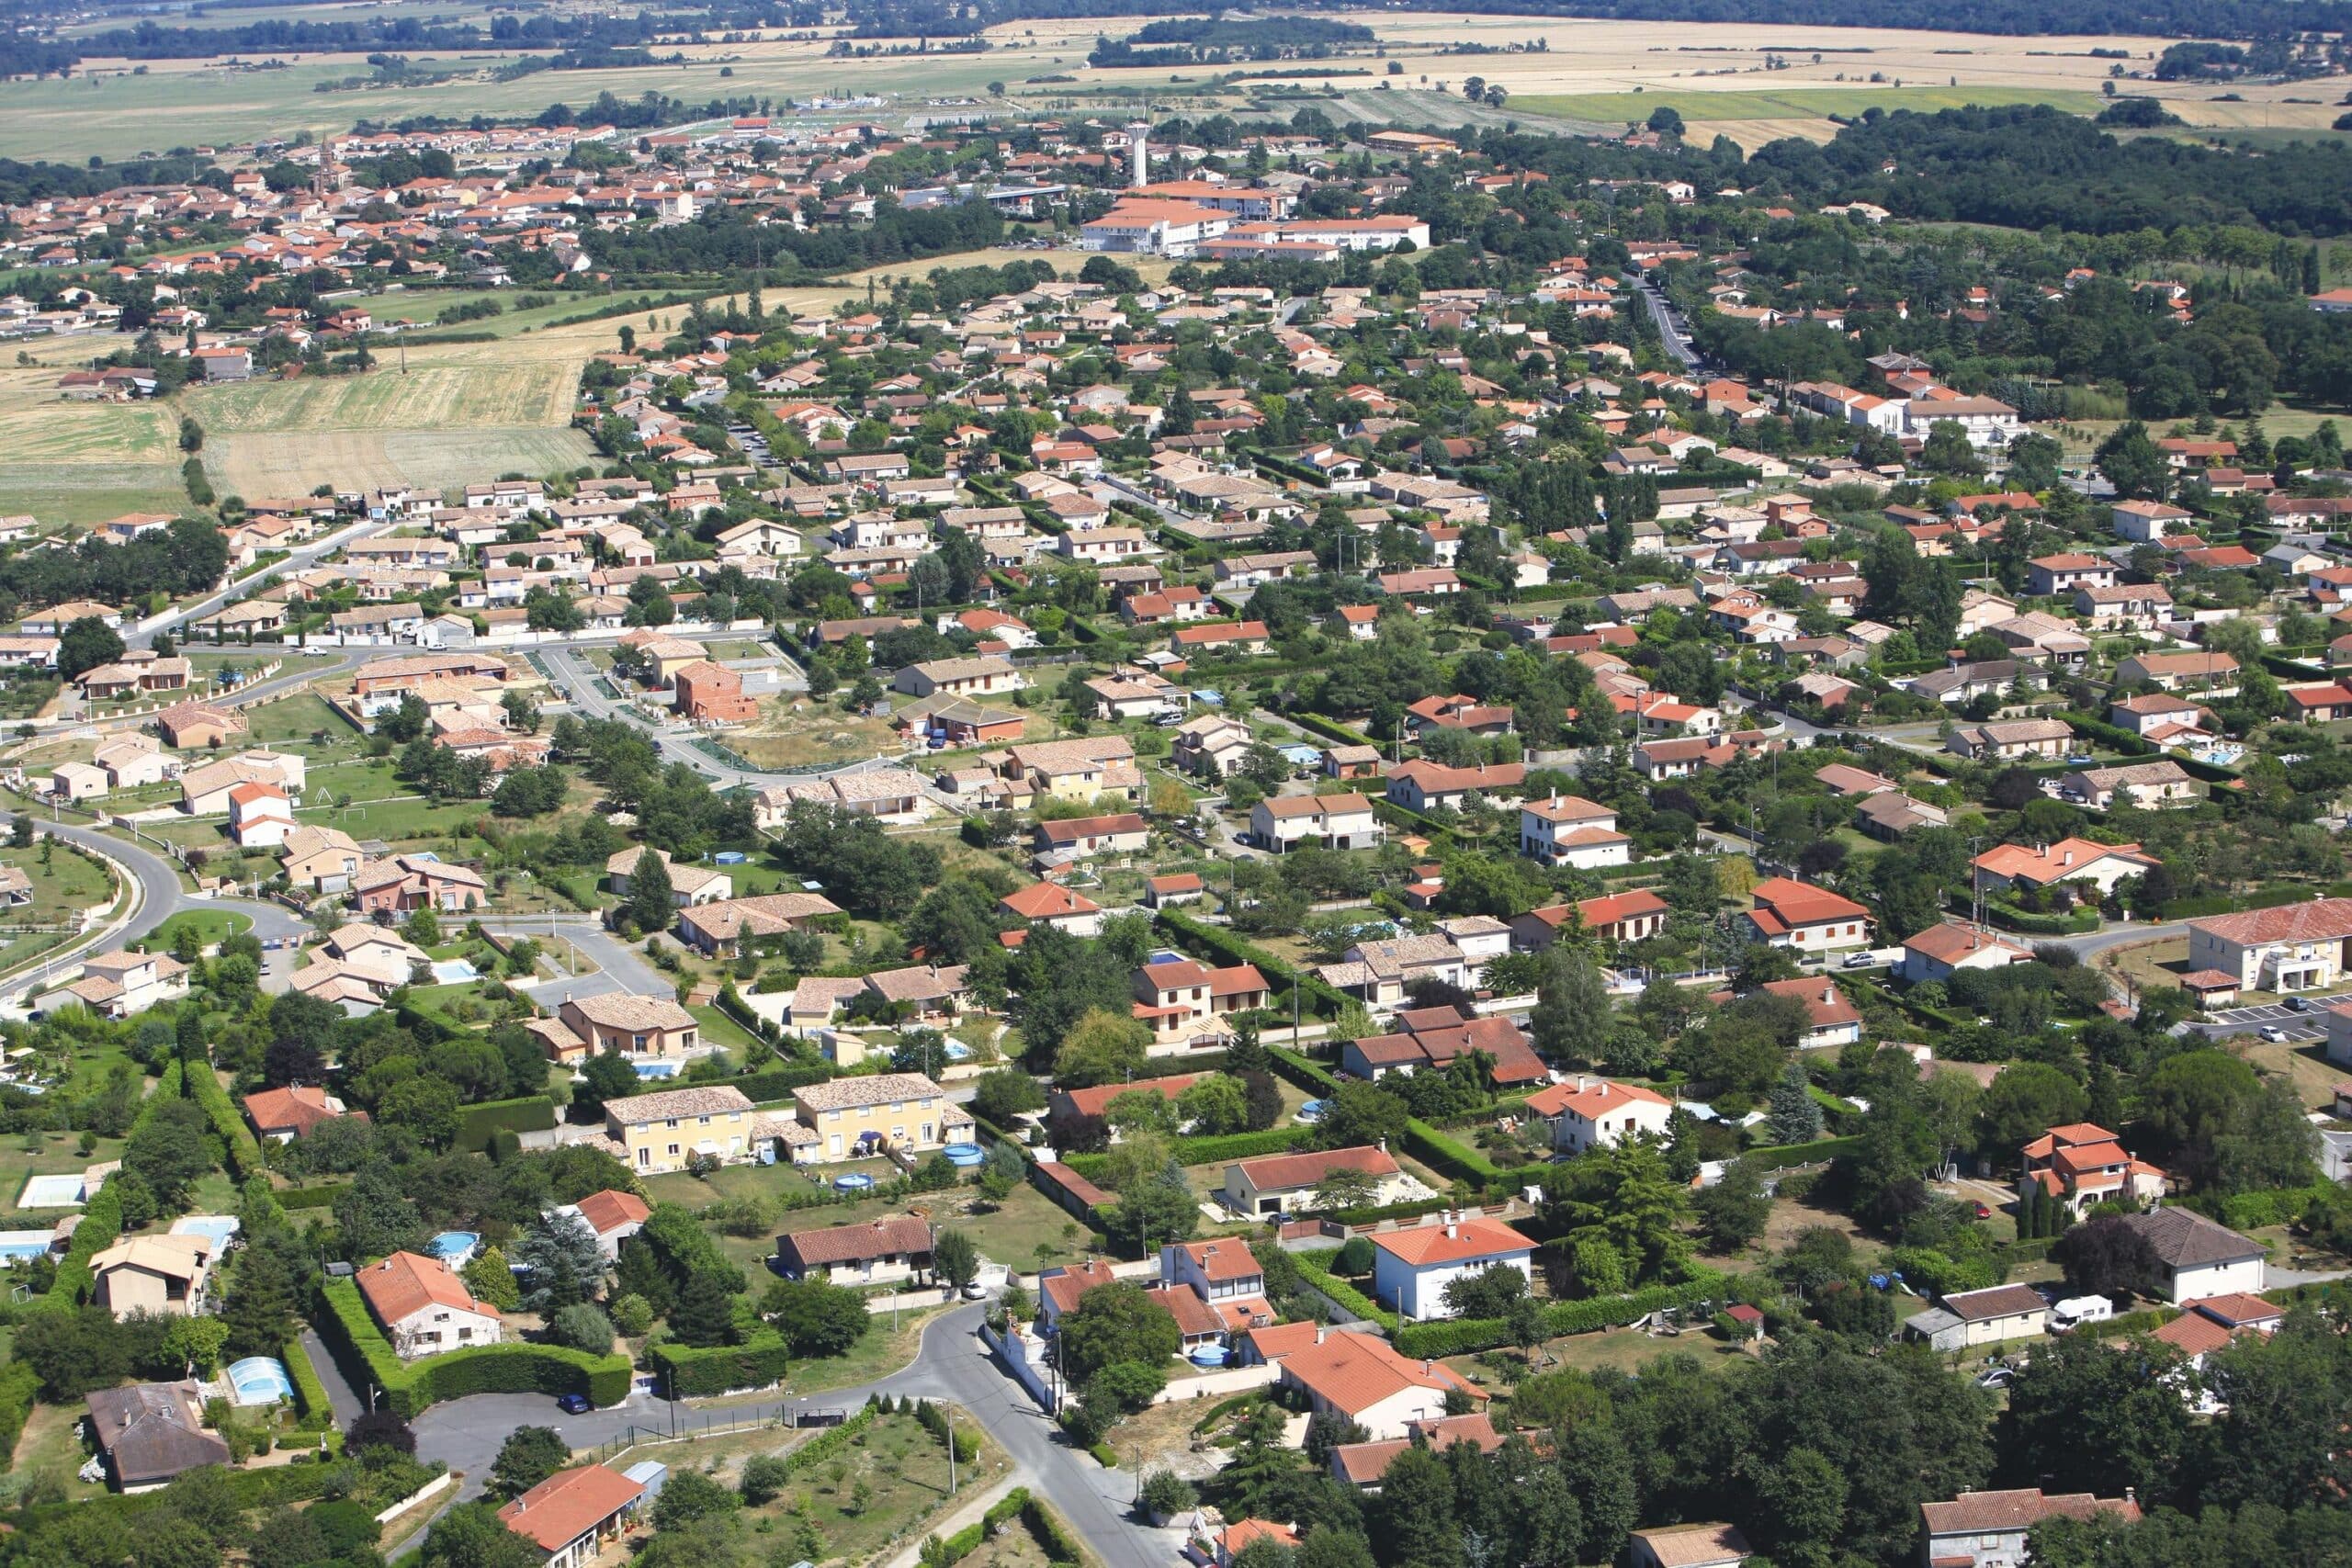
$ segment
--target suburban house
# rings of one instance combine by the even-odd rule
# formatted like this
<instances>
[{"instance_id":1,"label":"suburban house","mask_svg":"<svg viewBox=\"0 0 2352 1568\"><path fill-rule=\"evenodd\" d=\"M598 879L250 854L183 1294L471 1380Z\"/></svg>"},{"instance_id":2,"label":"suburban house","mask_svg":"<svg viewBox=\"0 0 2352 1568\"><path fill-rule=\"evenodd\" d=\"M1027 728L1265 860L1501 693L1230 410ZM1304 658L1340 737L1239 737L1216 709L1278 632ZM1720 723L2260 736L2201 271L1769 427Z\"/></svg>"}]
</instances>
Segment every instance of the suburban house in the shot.
<instances>
[{"instance_id":1,"label":"suburban house","mask_svg":"<svg viewBox=\"0 0 2352 1568\"><path fill-rule=\"evenodd\" d=\"M1902 942L1904 956L1895 968L1902 978L1910 983L1942 982L1962 969L1995 968L2031 959L2031 952L2018 942L1985 931L1947 920L1931 927Z\"/></svg>"},{"instance_id":2,"label":"suburban house","mask_svg":"<svg viewBox=\"0 0 2352 1568\"><path fill-rule=\"evenodd\" d=\"M220 1242L211 1236L188 1233L129 1236L90 1256L89 1266L95 1283L93 1304L107 1309L118 1321L138 1314L195 1315L205 1312L208 1281L220 1252Z\"/></svg>"},{"instance_id":3,"label":"suburban house","mask_svg":"<svg viewBox=\"0 0 2352 1568\"><path fill-rule=\"evenodd\" d=\"M1750 1544L1736 1526L1719 1523L1693 1523L1632 1531L1627 1538L1629 1568L1737 1568L1753 1552Z\"/></svg>"},{"instance_id":4,"label":"suburban house","mask_svg":"<svg viewBox=\"0 0 2352 1568\"><path fill-rule=\"evenodd\" d=\"M616 1053L636 1061L677 1061L698 1047L698 1023L692 1014L669 998L612 993L563 1000L553 1018L530 1020L524 1027L538 1039L550 1060L560 1064L582 1062L590 1056Z\"/></svg>"},{"instance_id":5,"label":"suburban house","mask_svg":"<svg viewBox=\"0 0 2352 1568\"><path fill-rule=\"evenodd\" d=\"M1581 930L1605 942L1639 942L1657 933L1668 922L1672 909L1657 893L1648 889L1637 889L1568 904L1550 906L1514 917L1510 923L1513 948L1522 951L1538 951L1550 945L1563 929Z\"/></svg>"},{"instance_id":6,"label":"suburban house","mask_svg":"<svg viewBox=\"0 0 2352 1568\"><path fill-rule=\"evenodd\" d=\"M2195 783L2177 761L2163 760L2112 767L2083 770L2069 774L2059 783L2059 798L2093 810L2106 810L2118 806L2152 810L2193 807L2200 797Z\"/></svg>"},{"instance_id":7,"label":"suburban house","mask_svg":"<svg viewBox=\"0 0 2352 1568\"><path fill-rule=\"evenodd\" d=\"M1793 947L1802 953L1835 951L1870 945L1870 915L1863 907L1833 892L1788 878L1773 877L1758 884L1753 891L1754 908L1746 916L1756 939L1772 946Z\"/></svg>"},{"instance_id":8,"label":"suburban house","mask_svg":"<svg viewBox=\"0 0 2352 1568\"><path fill-rule=\"evenodd\" d=\"M1404 1010L1396 1015L1398 1032L1342 1043L1340 1071L1374 1082L1392 1072L1408 1075L1423 1069L1442 1072L1465 1052L1484 1052L1491 1060L1487 1080L1496 1089L1545 1084L1550 1073L1517 1024L1510 1017L1466 1018L1454 1007Z\"/></svg>"},{"instance_id":9,"label":"suburban house","mask_svg":"<svg viewBox=\"0 0 2352 1568\"><path fill-rule=\"evenodd\" d=\"M85 1395L89 1430L107 1475L118 1491L130 1495L155 1490L188 1470L231 1463L227 1441L203 1427L202 1388L191 1380L166 1383L143 1383L103 1390Z\"/></svg>"},{"instance_id":10,"label":"suburban house","mask_svg":"<svg viewBox=\"0 0 2352 1568\"><path fill-rule=\"evenodd\" d=\"M475 1299L461 1279L439 1259L402 1251L358 1269L356 1283L398 1357L407 1359L466 1347L501 1343L503 1326L495 1307Z\"/></svg>"},{"instance_id":11,"label":"suburban house","mask_svg":"<svg viewBox=\"0 0 2352 1568\"><path fill-rule=\"evenodd\" d=\"M897 671L892 689L920 698L944 694L971 698L1009 694L1025 688L1030 682L1010 660L995 655L946 659L910 665Z\"/></svg>"},{"instance_id":12,"label":"suburban house","mask_svg":"<svg viewBox=\"0 0 2352 1568\"><path fill-rule=\"evenodd\" d=\"M608 857L605 866L607 886L622 899L631 897L634 875L649 855L654 857L670 881L673 907L681 908L733 898L732 875L716 867L674 862L667 851L649 846L631 846Z\"/></svg>"},{"instance_id":13,"label":"suburban house","mask_svg":"<svg viewBox=\"0 0 2352 1568\"><path fill-rule=\"evenodd\" d=\"M314 1086L296 1085L286 1088L264 1090L244 1097L243 1107L248 1120L259 1138L277 1143L289 1143L308 1134L322 1122L349 1114L343 1100ZM362 1120L367 1119L364 1111L357 1113Z\"/></svg>"},{"instance_id":14,"label":"suburban house","mask_svg":"<svg viewBox=\"0 0 2352 1568\"><path fill-rule=\"evenodd\" d=\"M1268 1156L1227 1166L1222 1190L1224 1206L1231 1213L1251 1218L1285 1214L1311 1204L1314 1192L1331 1170L1351 1170L1369 1178L1374 1185L1374 1204L1382 1206L1396 1201L1414 1185L1383 1147L1359 1146L1330 1151Z\"/></svg>"},{"instance_id":15,"label":"suburban house","mask_svg":"<svg viewBox=\"0 0 2352 1568\"><path fill-rule=\"evenodd\" d=\"M1981 891L1996 892L2017 888L2038 889L2060 884L2087 883L2103 897L2126 878L2143 875L2160 863L2135 844L2105 845L2075 837L2044 846L2001 844L1977 856L1973 863L1975 886Z\"/></svg>"},{"instance_id":16,"label":"suburban house","mask_svg":"<svg viewBox=\"0 0 2352 1568\"><path fill-rule=\"evenodd\" d=\"M2055 759L2065 756L2075 745L2072 727L2058 719L2027 719L1959 727L1952 731L1947 745L1955 754L1976 761L2012 761L2040 757Z\"/></svg>"},{"instance_id":17,"label":"suburban house","mask_svg":"<svg viewBox=\"0 0 2352 1568\"><path fill-rule=\"evenodd\" d=\"M1332 1449L1329 1464L1329 1472L1339 1480L1366 1492L1376 1492L1389 1468L1396 1459L1418 1442L1432 1452L1442 1453L1460 1443L1468 1443L1489 1455L1502 1445L1504 1438L1485 1412L1455 1416L1442 1416L1430 1420L1408 1422L1404 1438L1339 1445Z\"/></svg>"},{"instance_id":18,"label":"suburban house","mask_svg":"<svg viewBox=\"0 0 2352 1568\"><path fill-rule=\"evenodd\" d=\"M1924 1536L1922 1561L1941 1568L2022 1568L2031 1561L2028 1537L2033 1527L2050 1518L2086 1519L2100 1512L2113 1513L2120 1523L2137 1523L2142 1514L2133 1498L2100 1498L2089 1494L2051 1495L2036 1489L1968 1493L1950 1502L1921 1504Z\"/></svg>"},{"instance_id":19,"label":"suburban house","mask_svg":"<svg viewBox=\"0 0 2352 1568\"><path fill-rule=\"evenodd\" d=\"M728 899L682 909L675 931L680 939L709 957L735 957L745 941L756 942L802 929L819 919L842 912L830 900L815 893L793 892Z\"/></svg>"},{"instance_id":20,"label":"suburban house","mask_svg":"<svg viewBox=\"0 0 2352 1568\"><path fill-rule=\"evenodd\" d=\"M1250 840L1259 847L1278 853L1304 845L1336 850L1375 848L1382 842L1382 829L1374 816L1372 802L1358 794L1327 795L1283 795L1262 798L1251 807Z\"/></svg>"},{"instance_id":21,"label":"suburban house","mask_svg":"<svg viewBox=\"0 0 2352 1568\"><path fill-rule=\"evenodd\" d=\"M2238 1293L2259 1294L2267 1286L2267 1253L2263 1246L2189 1210L2168 1206L2122 1218L2149 1242L2158 1260L2165 1299L2177 1307L2196 1300Z\"/></svg>"},{"instance_id":22,"label":"suburban house","mask_svg":"<svg viewBox=\"0 0 2352 1568\"><path fill-rule=\"evenodd\" d=\"M559 1472L502 1506L497 1515L505 1527L544 1554L546 1568L584 1568L620 1538L635 1518L649 1495L645 1483L599 1463Z\"/></svg>"},{"instance_id":23,"label":"suburban house","mask_svg":"<svg viewBox=\"0 0 2352 1568\"><path fill-rule=\"evenodd\" d=\"M696 1156L735 1164L756 1155L756 1117L750 1100L736 1087L707 1085L659 1091L605 1102L606 1135L621 1147L625 1164L639 1174L658 1174L684 1169Z\"/></svg>"},{"instance_id":24,"label":"suburban house","mask_svg":"<svg viewBox=\"0 0 2352 1568\"><path fill-rule=\"evenodd\" d=\"M1046 924L1080 937L1099 936L1105 918L1102 907L1083 895L1052 882L1039 881L1001 897L997 903L1000 912L1028 924Z\"/></svg>"},{"instance_id":25,"label":"suburban house","mask_svg":"<svg viewBox=\"0 0 2352 1568\"><path fill-rule=\"evenodd\" d=\"M818 1137L825 1158L837 1159L893 1149L922 1154L968 1137L973 1125L969 1113L949 1100L940 1086L921 1073L894 1073L840 1078L796 1089L796 1119Z\"/></svg>"},{"instance_id":26,"label":"suburban house","mask_svg":"<svg viewBox=\"0 0 2352 1568\"><path fill-rule=\"evenodd\" d=\"M865 1224L778 1235L774 1265L786 1279L815 1279L854 1287L919 1281L930 1272L933 1237L930 1225L920 1217L891 1216Z\"/></svg>"},{"instance_id":27,"label":"suburban house","mask_svg":"<svg viewBox=\"0 0 2352 1568\"><path fill-rule=\"evenodd\" d=\"M1354 995L1374 1009L1394 1009L1406 1002L1410 987L1426 978L1466 989L1475 988L1479 966L1453 935L1442 930L1437 932L1357 942L1347 950L1340 963L1318 965L1317 973L1328 985ZM1503 946L1508 947L1508 928L1503 928Z\"/></svg>"},{"instance_id":28,"label":"suburban house","mask_svg":"<svg viewBox=\"0 0 2352 1568\"><path fill-rule=\"evenodd\" d=\"M1450 766L1419 759L1389 769L1384 791L1388 801L1422 814L1437 808L1463 809L1474 795L1518 795L1524 785L1526 768L1522 763L1491 763L1474 766Z\"/></svg>"},{"instance_id":29,"label":"suburban house","mask_svg":"<svg viewBox=\"0 0 2352 1568\"><path fill-rule=\"evenodd\" d=\"M1797 1044L1806 1050L1840 1047L1861 1038L1862 1014L1830 978L1824 976L1802 976L1763 984L1759 988L1764 994L1797 999L1807 1010L1807 1027Z\"/></svg>"},{"instance_id":30,"label":"suburban house","mask_svg":"<svg viewBox=\"0 0 2352 1568\"><path fill-rule=\"evenodd\" d=\"M2236 978L2241 988L2285 993L2334 987L2346 973L2347 947L2352 947L2352 898L2319 898L2286 905L2189 921L2188 970L2213 970Z\"/></svg>"},{"instance_id":31,"label":"suburban house","mask_svg":"<svg viewBox=\"0 0 2352 1568\"><path fill-rule=\"evenodd\" d=\"M1375 1251L1374 1297L1415 1321L1458 1315L1445 1299L1445 1288L1455 1280L1479 1274L1495 1266L1510 1267L1532 1280L1532 1240L1505 1223L1447 1213L1441 1222L1375 1234L1371 1239Z\"/></svg>"},{"instance_id":32,"label":"suburban house","mask_svg":"<svg viewBox=\"0 0 2352 1568\"><path fill-rule=\"evenodd\" d=\"M560 1205L554 1212L576 1218L596 1236L600 1254L608 1263L616 1260L621 1244L642 1228L651 1211L644 1200L632 1193L609 1189L585 1196L576 1204Z\"/></svg>"},{"instance_id":33,"label":"suburban house","mask_svg":"<svg viewBox=\"0 0 2352 1568\"><path fill-rule=\"evenodd\" d=\"M2137 1206L2162 1199L2168 1186L2164 1170L2131 1156L2121 1146L2117 1134L2094 1123L2075 1123L2052 1128L2023 1146L2018 1190L2022 1198L2037 1186L2064 1203L2078 1219L2095 1203L2115 1201Z\"/></svg>"},{"instance_id":34,"label":"suburban house","mask_svg":"<svg viewBox=\"0 0 2352 1568\"><path fill-rule=\"evenodd\" d=\"M1204 1046L1227 1037L1228 1031L1218 1020L1229 1014L1263 1009L1271 998L1271 986L1255 965L1247 964L1213 968L1195 960L1160 954L1134 972L1132 1016L1151 1028L1156 1044L1184 1041Z\"/></svg>"},{"instance_id":35,"label":"suburban house","mask_svg":"<svg viewBox=\"0 0 2352 1568\"><path fill-rule=\"evenodd\" d=\"M83 976L62 989L107 1018L124 1019L187 995L187 966L168 955L123 951L90 955L82 961Z\"/></svg>"},{"instance_id":36,"label":"suburban house","mask_svg":"<svg viewBox=\"0 0 2352 1568\"><path fill-rule=\"evenodd\" d=\"M1130 812L1105 816L1049 820L1037 824L1032 842L1040 860L1061 863L1102 854L1131 854L1142 852L1148 845L1150 829L1141 815Z\"/></svg>"},{"instance_id":37,"label":"suburban house","mask_svg":"<svg viewBox=\"0 0 2352 1568\"><path fill-rule=\"evenodd\" d=\"M1318 1328L1317 1341L1294 1350L1280 1359L1279 1387L1303 1392L1313 1414L1334 1414L1360 1426L1372 1440L1401 1438L1412 1423L1433 1421L1445 1416L1448 1394L1483 1404L1488 1395L1439 1361L1408 1359L1378 1335Z\"/></svg>"},{"instance_id":38,"label":"suburban house","mask_svg":"<svg viewBox=\"0 0 2352 1568\"><path fill-rule=\"evenodd\" d=\"M1615 810L1579 796L1555 795L1548 799L1522 804L1520 815L1520 853L1546 865L1566 864L1579 870L1629 863L1631 840L1618 829Z\"/></svg>"},{"instance_id":39,"label":"suburban house","mask_svg":"<svg viewBox=\"0 0 2352 1568\"><path fill-rule=\"evenodd\" d=\"M1601 1145L1615 1145L1636 1135L1664 1139L1673 1102L1649 1089L1580 1074L1566 1082L1555 1085L1528 1098L1527 1113L1543 1119L1552 1126L1554 1148L1577 1154Z\"/></svg>"},{"instance_id":40,"label":"suburban house","mask_svg":"<svg viewBox=\"0 0 2352 1568\"><path fill-rule=\"evenodd\" d=\"M2013 1339L2045 1336L2049 1331L2051 1305L2041 1293L2022 1284L2007 1284L1986 1289L1942 1295L1939 1306L1912 1315L1903 1323L1905 1334L1941 1351L1953 1351Z\"/></svg>"}]
</instances>

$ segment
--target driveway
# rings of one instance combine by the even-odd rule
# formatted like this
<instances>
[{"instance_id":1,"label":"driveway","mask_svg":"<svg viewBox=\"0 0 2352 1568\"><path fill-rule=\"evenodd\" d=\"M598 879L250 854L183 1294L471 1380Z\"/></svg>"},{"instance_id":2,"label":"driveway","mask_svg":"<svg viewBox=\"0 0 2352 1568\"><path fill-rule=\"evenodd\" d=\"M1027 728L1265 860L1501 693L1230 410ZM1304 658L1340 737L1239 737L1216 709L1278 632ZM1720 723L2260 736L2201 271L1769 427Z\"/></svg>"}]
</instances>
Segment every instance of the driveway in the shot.
<instances>
[{"instance_id":1,"label":"driveway","mask_svg":"<svg viewBox=\"0 0 2352 1568\"><path fill-rule=\"evenodd\" d=\"M2227 1010L2212 1013L2205 1021L2190 1024L2191 1030L2213 1041L2248 1034L2257 1034L2265 1029L2279 1029L2290 1042L2306 1043L2325 1037L2324 1010L2294 1010L2281 1005L2272 1004Z\"/></svg>"}]
</instances>

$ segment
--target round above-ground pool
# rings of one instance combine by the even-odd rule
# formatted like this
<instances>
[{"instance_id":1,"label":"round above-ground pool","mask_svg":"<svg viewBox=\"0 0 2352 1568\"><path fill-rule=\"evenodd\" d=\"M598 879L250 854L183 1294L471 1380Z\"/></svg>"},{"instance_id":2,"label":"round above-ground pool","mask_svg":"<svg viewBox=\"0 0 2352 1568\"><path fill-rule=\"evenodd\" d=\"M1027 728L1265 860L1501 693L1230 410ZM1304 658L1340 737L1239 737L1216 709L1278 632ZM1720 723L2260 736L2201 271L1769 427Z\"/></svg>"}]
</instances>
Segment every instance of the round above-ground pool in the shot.
<instances>
[{"instance_id":1,"label":"round above-ground pool","mask_svg":"<svg viewBox=\"0 0 2352 1568\"><path fill-rule=\"evenodd\" d=\"M1227 1362L1228 1352L1226 1347L1215 1344L1204 1344L1194 1348L1189 1355L1189 1359L1196 1366L1206 1368L1221 1368Z\"/></svg>"},{"instance_id":2,"label":"round above-ground pool","mask_svg":"<svg viewBox=\"0 0 2352 1568\"><path fill-rule=\"evenodd\" d=\"M976 1167L983 1163L986 1156L984 1149L977 1144L958 1142L945 1145L942 1151L950 1163L960 1168Z\"/></svg>"},{"instance_id":3,"label":"round above-ground pool","mask_svg":"<svg viewBox=\"0 0 2352 1568\"><path fill-rule=\"evenodd\" d=\"M861 1192L870 1190L876 1186L875 1178L861 1172L849 1172L835 1178L832 1184L837 1192Z\"/></svg>"},{"instance_id":4,"label":"round above-ground pool","mask_svg":"<svg viewBox=\"0 0 2352 1568\"><path fill-rule=\"evenodd\" d=\"M275 1404L290 1398L292 1392L290 1378L283 1363L272 1358L250 1357L232 1362L225 1371L236 1405L247 1406Z\"/></svg>"},{"instance_id":5,"label":"round above-ground pool","mask_svg":"<svg viewBox=\"0 0 2352 1568\"><path fill-rule=\"evenodd\" d=\"M1305 1101L1295 1114L1295 1120L1301 1124L1312 1125L1319 1122L1328 1105L1328 1100L1318 1099Z\"/></svg>"}]
</instances>

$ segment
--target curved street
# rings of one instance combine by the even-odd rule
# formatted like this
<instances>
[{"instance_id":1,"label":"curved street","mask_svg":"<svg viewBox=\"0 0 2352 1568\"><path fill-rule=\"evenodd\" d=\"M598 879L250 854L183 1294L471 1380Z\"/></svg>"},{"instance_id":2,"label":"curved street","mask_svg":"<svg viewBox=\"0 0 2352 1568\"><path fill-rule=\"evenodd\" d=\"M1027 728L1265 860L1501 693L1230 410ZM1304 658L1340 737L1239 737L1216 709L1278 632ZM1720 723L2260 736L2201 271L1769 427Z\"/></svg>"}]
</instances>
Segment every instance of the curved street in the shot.
<instances>
[{"instance_id":1,"label":"curved street","mask_svg":"<svg viewBox=\"0 0 2352 1568\"><path fill-rule=\"evenodd\" d=\"M761 1399L760 1408L784 1403L816 1409L854 1409L877 1391L944 1400L970 1414L1008 1455L1023 1483L1056 1509L1108 1568L1165 1568L1182 1540L1181 1531L1156 1529L1132 1513L1138 1472L1106 1470L1070 1442L989 1352L977 1333L985 1307L977 1303L945 1312L929 1325L911 1364L871 1383L797 1396L789 1381L774 1400ZM548 1395L484 1393L433 1406L413 1421L420 1459L439 1460L465 1476L454 1503L481 1495L500 1445L514 1427L523 1425L552 1426L577 1452L639 1437L649 1440L667 1432L673 1417L681 1427L725 1416L729 1407L666 1402L640 1389L620 1405L579 1416L565 1415ZM363 1407L317 1345L311 1349L340 1413ZM692 1445L680 1445L677 1459L691 1461ZM663 1459L667 1447L652 1449L647 1457Z\"/></svg>"}]
</instances>

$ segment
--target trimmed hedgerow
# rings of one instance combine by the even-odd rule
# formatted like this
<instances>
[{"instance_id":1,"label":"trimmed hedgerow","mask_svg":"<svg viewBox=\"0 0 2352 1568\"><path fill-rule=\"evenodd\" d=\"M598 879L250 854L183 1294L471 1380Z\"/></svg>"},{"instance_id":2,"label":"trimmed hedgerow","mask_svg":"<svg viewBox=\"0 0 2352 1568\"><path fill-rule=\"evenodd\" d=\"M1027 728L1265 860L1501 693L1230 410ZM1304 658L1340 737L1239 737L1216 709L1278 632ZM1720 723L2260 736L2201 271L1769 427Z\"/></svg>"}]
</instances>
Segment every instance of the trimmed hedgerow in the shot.
<instances>
[{"instance_id":1,"label":"trimmed hedgerow","mask_svg":"<svg viewBox=\"0 0 2352 1568\"><path fill-rule=\"evenodd\" d=\"M783 1380L789 1366L786 1343L776 1329L763 1326L742 1345L695 1348L670 1342L652 1347L648 1359L665 1381L663 1388L673 1398L714 1396L740 1390L767 1387Z\"/></svg>"},{"instance_id":2,"label":"trimmed hedgerow","mask_svg":"<svg viewBox=\"0 0 2352 1568\"><path fill-rule=\"evenodd\" d=\"M1722 1299L1733 1286L1732 1277L1708 1271L1680 1284L1657 1286L1623 1295L1551 1303L1544 1313L1544 1326L1547 1338L1623 1326L1660 1310ZM1396 1348L1405 1356L1429 1359L1464 1355L1494 1348L1509 1343L1508 1326L1500 1320L1455 1319L1413 1324L1395 1335Z\"/></svg>"},{"instance_id":3,"label":"trimmed hedgerow","mask_svg":"<svg viewBox=\"0 0 2352 1568\"><path fill-rule=\"evenodd\" d=\"M481 1393L582 1393L601 1407L619 1404L630 1392L631 1364L619 1355L596 1356L566 1348L515 1342L481 1346L402 1362L380 1331L353 1280L328 1280L321 1289L327 1309L317 1325L348 1371L356 1370L385 1391L387 1406L407 1420L436 1403Z\"/></svg>"}]
</instances>

